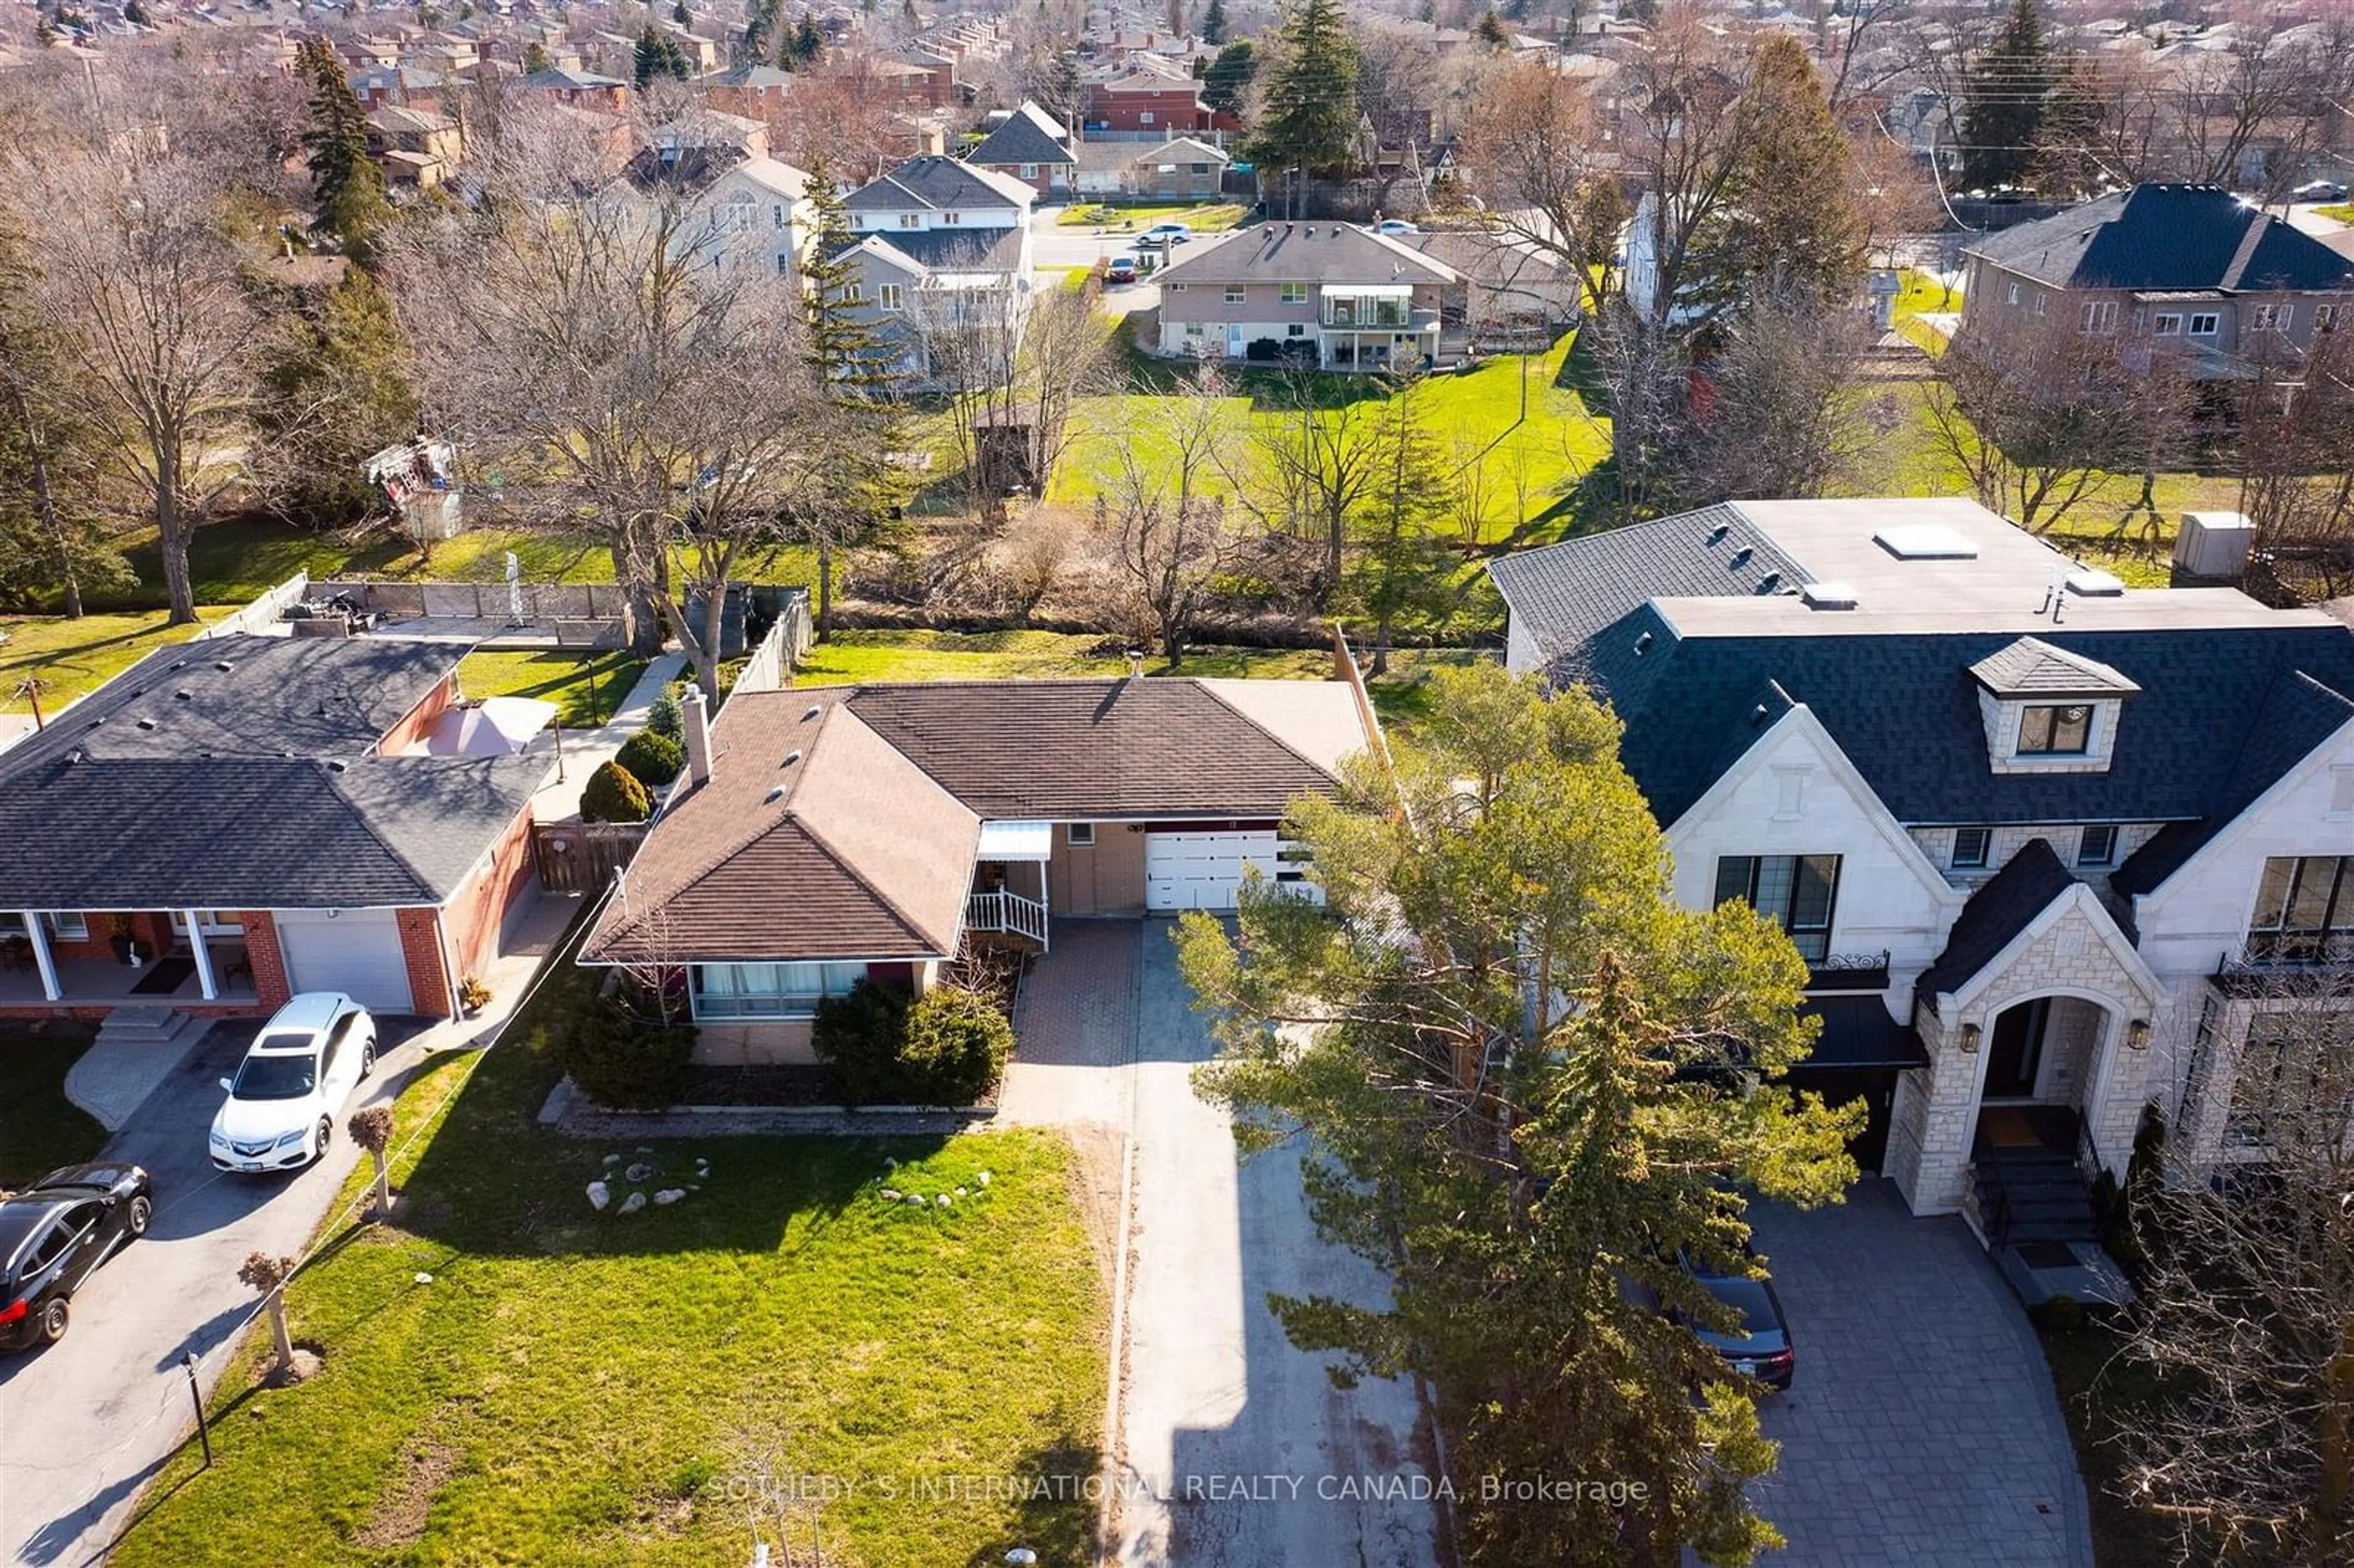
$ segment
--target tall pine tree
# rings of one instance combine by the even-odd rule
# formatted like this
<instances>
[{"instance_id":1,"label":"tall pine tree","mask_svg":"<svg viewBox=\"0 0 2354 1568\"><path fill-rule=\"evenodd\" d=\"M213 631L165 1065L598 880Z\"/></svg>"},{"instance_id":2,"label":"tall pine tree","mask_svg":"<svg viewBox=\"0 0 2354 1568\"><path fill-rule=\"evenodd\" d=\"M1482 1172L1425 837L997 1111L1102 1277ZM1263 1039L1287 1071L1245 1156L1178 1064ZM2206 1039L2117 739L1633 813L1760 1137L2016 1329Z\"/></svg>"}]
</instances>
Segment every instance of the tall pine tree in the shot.
<instances>
[{"instance_id":1,"label":"tall pine tree","mask_svg":"<svg viewBox=\"0 0 2354 1568\"><path fill-rule=\"evenodd\" d=\"M801 270L802 301L808 325L809 360L830 409L828 474L804 530L817 555L818 591L815 629L821 638L830 631L834 550L869 532L899 502L899 471L888 460L898 442L900 423L891 387L897 350L854 293L864 279L848 253L854 240L840 190L822 156L812 161L806 185L815 238Z\"/></svg>"},{"instance_id":2,"label":"tall pine tree","mask_svg":"<svg viewBox=\"0 0 2354 1568\"><path fill-rule=\"evenodd\" d=\"M1219 45L1225 42L1228 24L1223 0L1211 0L1201 19L1200 38L1205 44Z\"/></svg>"},{"instance_id":3,"label":"tall pine tree","mask_svg":"<svg viewBox=\"0 0 2354 1568\"><path fill-rule=\"evenodd\" d=\"M312 124L302 133L317 205L314 227L337 238L345 252L363 260L387 215L382 173L370 154L366 112L333 50L323 38L310 38L298 47L298 69L312 90L309 106Z\"/></svg>"},{"instance_id":4,"label":"tall pine tree","mask_svg":"<svg viewBox=\"0 0 2354 1568\"><path fill-rule=\"evenodd\" d=\"M1971 70L1961 126L1963 181L1967 187L1987 189L2026 184L2034 167L2050 93L2055 83L2058 67L2045 40L2037 0L2015 0L2002 31Z\"/></svg>"},{"instance_id":5,"label":"tall pine tree","mask_svg":"<svg viewBox=\"0 0 2354 1568\"><path fill-rule=\"evenodd\" d=\"M1359 57L1338 0L1299 0L1281 28L1279 62L1269 79L1266 112L1246 150L1254 162L1278 176L1294 166L1314 175L1343 175L1352 166L1359 118Z\"/></svg>"},{"instance_id":6,"label":"tall pine tree","mask_svg":"<svg viewBox=\"0 0 2354 1568\"><path fill-rule=\"evenodd\" d=\"M634 61L635 87L642 92L657 79L667 76L683 81L690 76L690 68L683 51L675 40L649 23L642 30L636 47Z\"/></svg>"}]
</instances>

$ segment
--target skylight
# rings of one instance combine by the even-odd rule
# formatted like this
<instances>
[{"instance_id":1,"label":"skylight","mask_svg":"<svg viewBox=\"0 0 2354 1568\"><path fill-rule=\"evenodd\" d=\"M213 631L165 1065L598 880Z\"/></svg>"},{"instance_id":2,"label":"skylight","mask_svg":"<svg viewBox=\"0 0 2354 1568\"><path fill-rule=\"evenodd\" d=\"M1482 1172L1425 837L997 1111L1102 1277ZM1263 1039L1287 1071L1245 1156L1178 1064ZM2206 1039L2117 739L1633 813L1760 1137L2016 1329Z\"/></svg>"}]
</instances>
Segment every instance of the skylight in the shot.
<instances>
[{"instance_id":1,"label":"skylight","mask_svg":"<svg viewBox=\"0 0 2354 1568\"><path fill-rule=\"evenodd\" d=\"M1888 525L1873 534L1874 542L1897 558L1906 560L1944 559L1976 559L1978 554L1978 546L1954 528L1938 524L1906 524Z\"/></svg>"}]
</instances>

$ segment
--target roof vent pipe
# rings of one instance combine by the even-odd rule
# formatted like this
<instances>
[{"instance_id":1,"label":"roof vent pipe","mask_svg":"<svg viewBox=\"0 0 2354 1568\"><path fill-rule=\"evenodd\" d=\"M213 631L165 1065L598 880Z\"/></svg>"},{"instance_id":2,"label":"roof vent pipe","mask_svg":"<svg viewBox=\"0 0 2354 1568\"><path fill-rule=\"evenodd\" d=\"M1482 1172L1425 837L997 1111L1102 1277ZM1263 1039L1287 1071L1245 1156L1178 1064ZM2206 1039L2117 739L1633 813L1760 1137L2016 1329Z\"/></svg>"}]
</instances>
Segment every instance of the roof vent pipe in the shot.
<instances>
[{"instance_id":1,"label":"roof vent pipe","mask_svg":"<svg viewBox=\"0 0 2354 1568\"><path fill-rule=\"evenodd\" d=\"M698 787L711 780L712 755L705 694L698 686L690 688L681 698L682 730L691 785Z\"/></svg>"},{"instance_id":2,"label":"roof vent pipe","mask_svg":"<svg viewBox=\"0 0 2354 1568\"><path fill-rule=\"evenodd\" d=\"M1144 653L1140 649L1131 648L1127 651L1126 656L1128 661L1130 679L1140 680L1143 678L1145 657Z\"/></svg>"}]
</instances>

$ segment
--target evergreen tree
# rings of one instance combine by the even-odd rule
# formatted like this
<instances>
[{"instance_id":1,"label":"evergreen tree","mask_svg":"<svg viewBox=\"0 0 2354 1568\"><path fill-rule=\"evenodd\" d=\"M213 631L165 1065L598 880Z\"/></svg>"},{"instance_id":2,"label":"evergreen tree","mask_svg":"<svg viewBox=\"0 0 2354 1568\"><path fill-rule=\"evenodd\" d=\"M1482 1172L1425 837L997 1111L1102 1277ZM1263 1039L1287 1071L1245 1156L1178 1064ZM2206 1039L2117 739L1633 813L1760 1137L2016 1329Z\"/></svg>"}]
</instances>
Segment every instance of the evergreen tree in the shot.
<instances>
[{"instance_id":1,"label":"evergreen tree","mask_svg":"<svg viewBox=\"0 0 2354 1568\"><path fill-rule=\"evenodd\" d=\"M1224 46L1206 69L1202 94L1203 101L1214 111L1233 113L1239 111L1241 100L1256 70L1255 48L1250 40L1240 40Z\"/></svg>"},{"instance_id":2,"label":"evergreen tree","mask_svg":"<svg viewBox=\"0 0 2354 1568\"><path fill-rule=\"evenodd\" d=\"M911 27L920 26L920 18L915 0L902 0L901 15L903 22Z\"/></svg>"},{"instance_id":3,"label":"evergreen tree","mask_svg":"<svg viewBox=\"0 0 2354 1568\"><path fill-rule=\"evenodd\" d=\"M1319 175L1344 174L1352 166L1360 115L1357 93L1359 58L1338 0L1298 0L1280 30L1280 57L1267 92L1267 111L1246 154L1265 170L1278 175L1294 166Z\"/></svg>"},{"instance_id":4,"label":"evergreen tree","mask_svg":"<svg viewBox=\"0 0 2354 1568\"><path fill-rule=\"evenodd\" d=\"M1493 50L1501 50L1510 47L1510 37L1492 6L1482 10L1473 32L1484 46Z\"/></svg>"},{"instance_id":5,"label":"evergreen tree","mask_svg":"<svg viewBox=\"0 0 2354 1568\"><path fill-rule=\"evenodd\" d=\"M694 24L694 16L685 0L675 0L672 13L673 20L682 27L691 28Z\"/></svg>"},{"instance_id":6,"label":"evergreen tree","mask_svg":"<svg viewBox=\"0 0 2354 1568\"><path fill-rule=\"evenodd\" d=\"M1228 23L1223 0L1209 0L1209 4L1202 16L1200 33L1201 41L1207 44L1221 45L1225 43Z\"/></svg>"},{"instance_id":7,"label":"evergreen tree","mask_svg":"<svg viewBox=\"0 0 2354 1568\"><path fill-rule=\"evenodd\" d=\"M315 227L336 237L348 255L363 260L387 215L382 172L370 154L366 112L334 52L323 38L305 39L298 48L298 70L313 89L308 106L312 123L302 133L317 207Z\"/></svg>"},{"instance_id":8,"label":"evergreen tree","mask_svg":"<svg viewBox=\"0 0 2354 1568\"><path fill-rule=\"evenodd\" d=\"M1831 115L1822 83L1805 45L1786 35L1768 35L1755 46L1740 113L1751 130L1734 166L1734 196L1723 220L1695 238L1702 263L1691 270L1695 297L1734 304L1768 291L1787 305L1823 309L1845 303L1861 282L1865 267L1864 229L1851 195L1850 144Z\"/></svg>"},{"instance_id":9,"label":"evergreen tree","mask_svg":"<svg viewBox=\"0 0 2354 1568\"><path fill-rule=\"evenodd\" d=\"M535 74L552 69L552 60L545 46L535 40L527 45L523 54L522 64L525 74Z\"/></svg>"},{"instance_id":10,"label":"evergreen tree","mask_svg":"<svg viewBox=\"0 0 2354 1568\"><path fill-rule=\"evenodd\" d=\"M774 34L778 14L778 0L755 0L748 9L739 59L765 61L769 54L769 41Z\"/></svg>"},{"instance_id":11,"label":"evergreen tree","mask_svg":"<svg viewBox=\"0 0 2354 1568\"><path fill-rule=\"evenodd\" d=\"M804 66L816 63L822 58L825 43L824 35L813 15L805 11L794 35L793 48L798 63Z\"/></svg>"},{"instance_id":12,"label":"evergreen tree","mask_svg":"<svg viewBox=\"0 0 2354 1568\"><path fill-rule=\"evenodd\" d=\"M1373 475L1352 517L1353 543L1350 593L1374 630L1372 673L1386 673L1395 624L1405 616L1442 617L1448 607L1450 564L1443 541L1449 515L1450 475L1436 438L1422 417L1419 366L1394 378L1373 435L1376 450Z\"/></svg>"},{"instance_id":13,"label":"evergreen tree","mask_svg":"<svg viewBox=\"0 0 2354 1568\"><path fill-rule=\"evenodd\" d=\"M834 417L828 477L807 530L817 555L816 630L821 637L830 631L834 549L871 529L899 501L899 471L887 459L899 443L900 420L890 393L896 349L852 292L862 281L857 265L846 257L854 240L841 191L822 157L812 161L806 186L815 238L801 280L807 321L810 362Z\"/></svg>"},{"instance_id":14,"label":"evergreen tree","mask_svg":"<svg viewBox=\"0 0 2354 1568\"><path fill-rule=\"evenodd\" d=\"M2015 0L2003 30L1971 71L1962 119L1962 178L1967 186L1988 189L2026 184L2035 164L2049 95L2056 80L2056 66L2045 38L2037 0Z\"/></svg>"},{"instance_id":15,"label":"evergreen tree","mask_svg":"<svg viewBox=\"0 0 2354 1568\"><path fill-rule=\"evenodd\" d=\"M365 456L417 434L420 408L408 353L387 296L363 270L352 268L330 289L296 290L283 314L289 325L264 376L266 395L258 416L270 457L260 466L275 511L303 526L337 527L359 522L379 508L382 501L357 469Z\"/></svg>"},{"instance_id":16,"label":"evergreen tree","mask_svg":"<svg viewBox=\"0 0 2354 1568\"><path fill-rule=\"evenodd\" d=\"M691 73L683 51L673 38L649 23L643 28L636 47L634 63L635 87L642 92L658 78L666 76L684 81Z\"/></svg>"},{"instance_id":17,"label":"evergreen tree","mask_svg":"<svg viewBox=\"0 0 2354 1568\"><path fill-rule=\"evenodd\" d=\"M1703 1563L1742 1564L1778 1541L1743 1494L1776 1457L1756 1429L1755 1395L1692 1330L1738 1326L1681 1266L1745 1275L1750 1192L1810 1204L1833 1200L1856 1173L1842 1139L1861 1128L1861 1106L1834 1112L1784 1081L1814 1036L1800 1011L1808 968L1784 933L1739 900L1702 912L1672 903L1663 837L1618 757L1619 724L1575 682L1548 699L1538 682L1490 664L1433 673L1435 725L1423 740L1394 744L1395 772L1362 761L1338 800L1301 801L1291 817L1328 907L1258 886L1243 893L1237 942L1214 917L1191 913L1179 925L1180 962L1223 1050L1204 1075L1233 1107L1246 1153L1305 1131L1303 1183L1319 1233L1371 1258L1386 1277L1382 1304L1279 1296L1270 1304L1293 1345L1339 1356L1335 1380L1415 1372L1428 1380L1449 1458L1463 1563L1577 1568L1677 1563L1689 1545ZM1641 1494L1614 1515L1484 1499L1469 1477L1599 1473L1637 1484Z\"/></svg>"},{"instance_id":18,"label":"evergreen tree","mask_svg":"<svg viewBox=\"0 0 2354 1568\"><path fill-rule=\"evenodd\" d=\"M142 27L152 26L152 21L141 0L127 0L122 12L122 18L126 24Z\"/></svg>"}]
</instances>

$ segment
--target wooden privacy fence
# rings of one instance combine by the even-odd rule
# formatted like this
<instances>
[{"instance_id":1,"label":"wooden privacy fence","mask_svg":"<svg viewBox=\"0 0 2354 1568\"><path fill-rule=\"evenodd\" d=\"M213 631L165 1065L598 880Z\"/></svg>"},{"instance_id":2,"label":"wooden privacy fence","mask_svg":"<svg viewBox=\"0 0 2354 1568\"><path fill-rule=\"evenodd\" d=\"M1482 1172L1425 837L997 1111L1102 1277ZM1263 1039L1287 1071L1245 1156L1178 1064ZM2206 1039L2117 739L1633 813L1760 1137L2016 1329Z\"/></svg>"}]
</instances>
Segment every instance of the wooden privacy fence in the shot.
<instances>
[{"instance_id":1,"label":"wooden privacy fence","mask_svg":"<svg viewBox=\"0 0 2354 1568\"><path fill-rule=\"evenodd\" d=\"M566 821L533 825L534 852L543 887L559 893L591 895L600 892L611 882L614 873L628 864L647 832L647 824Z\"/></svg>"}]
</instances>

